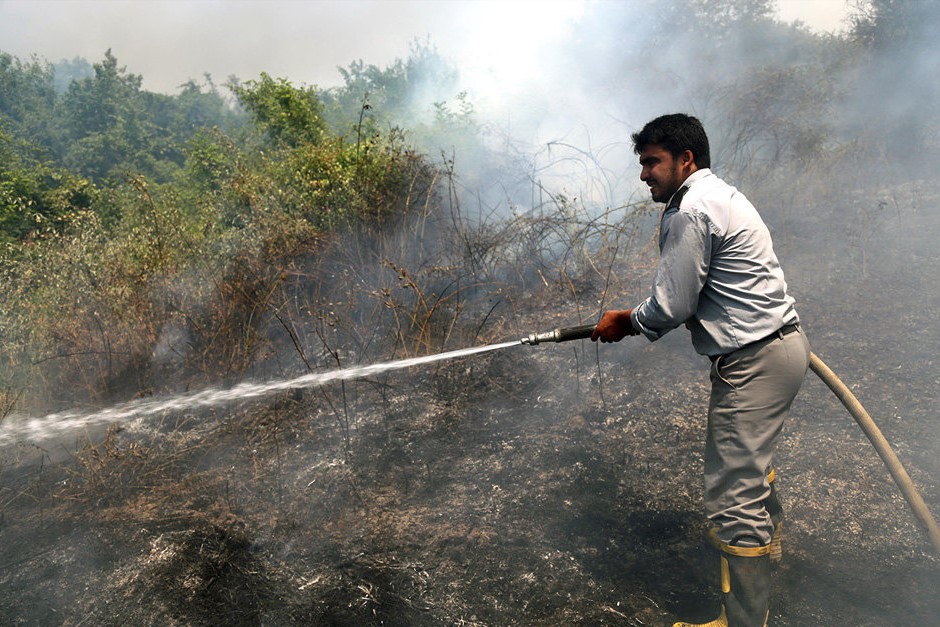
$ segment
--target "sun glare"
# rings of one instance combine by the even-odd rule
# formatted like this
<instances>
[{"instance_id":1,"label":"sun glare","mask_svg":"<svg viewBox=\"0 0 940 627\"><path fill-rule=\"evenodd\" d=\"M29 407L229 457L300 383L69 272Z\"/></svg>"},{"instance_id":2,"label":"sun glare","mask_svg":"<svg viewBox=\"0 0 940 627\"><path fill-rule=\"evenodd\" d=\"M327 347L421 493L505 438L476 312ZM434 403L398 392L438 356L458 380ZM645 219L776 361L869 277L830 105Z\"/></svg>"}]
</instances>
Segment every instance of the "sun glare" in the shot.
<instances>
[{"instance_id":1,"label":"sun glare","mask_svg":"<svg viewBox=\"0 0 940 627\"><path fill-rule=\"evenodd\" d=\"M463 10L463 41L453 42L454 54L458 58L462 76L480 96L486 97L490 105L499 107L521 87L532 84L545 69L544 64L549 61L552 44L563 40L570 35L584 9L584 0L525 1L520 0L512 2L482 2L465 4Z\"/></svg>"}]
</instances>

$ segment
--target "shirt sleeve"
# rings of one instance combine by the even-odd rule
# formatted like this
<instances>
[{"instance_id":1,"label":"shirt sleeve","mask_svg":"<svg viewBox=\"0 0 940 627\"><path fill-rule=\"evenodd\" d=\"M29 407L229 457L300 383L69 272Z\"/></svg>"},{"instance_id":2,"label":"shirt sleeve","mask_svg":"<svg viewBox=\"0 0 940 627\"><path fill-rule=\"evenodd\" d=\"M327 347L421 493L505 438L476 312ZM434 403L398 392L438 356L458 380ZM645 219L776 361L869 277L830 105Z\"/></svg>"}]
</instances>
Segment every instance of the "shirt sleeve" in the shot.
<instances>
[{"instance_id":1,"label":"shirt sleeve","mask_svg":"<svg viewBox=\"0 0 940 627\"><path fill-rule=\"evenodd\" d=\"M697 212L680 209L664 217L661 227L661 255L653 283L650 297L635 308L632 317L633 325L651 340L657 339L684 323L696 313L700 294L707 279L710 262L712 240L708 222Z\"/></svg>"}]
</instances>

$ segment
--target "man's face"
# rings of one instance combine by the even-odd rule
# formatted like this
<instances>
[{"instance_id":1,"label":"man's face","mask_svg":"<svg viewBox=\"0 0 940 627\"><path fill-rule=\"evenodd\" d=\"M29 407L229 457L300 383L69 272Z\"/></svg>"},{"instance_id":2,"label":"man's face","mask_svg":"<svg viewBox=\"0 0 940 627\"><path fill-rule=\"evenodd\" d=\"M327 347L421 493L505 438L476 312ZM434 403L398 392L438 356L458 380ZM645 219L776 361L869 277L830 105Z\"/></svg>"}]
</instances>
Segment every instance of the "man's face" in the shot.
<instances>
[{"instance_id":1,"label":"man's face","mask_svg":"<svg viewBox=\"0 0 940 627\"><path fill-rule=\"evenodd\" d=\"M691 151L686 151L676 158L667 150L657 145L649 145L639 153L639 162L642 168L640 178L644 182L648 184L653 201L663 203L667 202L680 187L687 177L695 170L694 161Z\"/></svg>"}]
</instances>

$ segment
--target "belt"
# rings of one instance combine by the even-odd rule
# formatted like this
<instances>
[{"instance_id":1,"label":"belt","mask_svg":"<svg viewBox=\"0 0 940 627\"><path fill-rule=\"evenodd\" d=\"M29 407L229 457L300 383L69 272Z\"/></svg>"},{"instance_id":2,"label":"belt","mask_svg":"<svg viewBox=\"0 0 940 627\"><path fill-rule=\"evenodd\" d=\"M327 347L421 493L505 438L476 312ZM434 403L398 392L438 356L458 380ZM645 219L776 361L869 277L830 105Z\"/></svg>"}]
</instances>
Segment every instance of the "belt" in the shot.
<instances>
[{"instance_id":1,"label":"belt","mask_svg":"<svg viewBox=\"0 0 940 627\"><path fill-rule=\"evenodd\" d=\"M799 330L800 326L799 323L791 323L783 326L776 331L758 340L749 343L735 350L725 354L731 354L734 352L776 339L782 339L787 335ZM724 355L720 354L718 355L710 355L709 358L713 362Z\"/></svg>"},{"instance_id":2,"label":"belt","mask_svg":"<svg viewBox=\"0 0 940 627\"><path fill-rule=\"evenodd\" d=\"M767 341L775 338L783 339L783 337L800 329L799 322L785 325L773 333L751 344L754 344Z\"/></svg>"}]
</instances>

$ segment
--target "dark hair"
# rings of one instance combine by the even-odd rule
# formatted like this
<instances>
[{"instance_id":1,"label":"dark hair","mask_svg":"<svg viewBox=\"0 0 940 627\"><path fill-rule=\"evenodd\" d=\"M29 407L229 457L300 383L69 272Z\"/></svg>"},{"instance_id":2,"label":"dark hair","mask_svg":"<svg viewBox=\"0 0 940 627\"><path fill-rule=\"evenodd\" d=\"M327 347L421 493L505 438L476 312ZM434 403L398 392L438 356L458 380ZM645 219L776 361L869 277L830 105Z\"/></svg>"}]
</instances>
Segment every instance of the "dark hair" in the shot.
<instances>
[{"instance_id":1,"label":"dark hair","mask_svg":"<svg viewBox=\"0 0 940 627\"><path fill-rule=\"evenodd\" d=\"M710 156L708 139L702 124L697 118L686 114L677 113L664 115L649 122L637 133L632 134L635 153L639 153L650 145L657 145L671 153L674 158L678 158L685 150L690 150L693 154L696 165L700 168L710 168Z\"/></svg>"}]
</instances>

